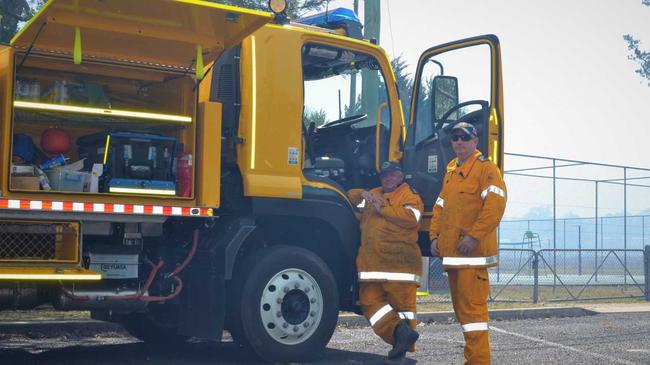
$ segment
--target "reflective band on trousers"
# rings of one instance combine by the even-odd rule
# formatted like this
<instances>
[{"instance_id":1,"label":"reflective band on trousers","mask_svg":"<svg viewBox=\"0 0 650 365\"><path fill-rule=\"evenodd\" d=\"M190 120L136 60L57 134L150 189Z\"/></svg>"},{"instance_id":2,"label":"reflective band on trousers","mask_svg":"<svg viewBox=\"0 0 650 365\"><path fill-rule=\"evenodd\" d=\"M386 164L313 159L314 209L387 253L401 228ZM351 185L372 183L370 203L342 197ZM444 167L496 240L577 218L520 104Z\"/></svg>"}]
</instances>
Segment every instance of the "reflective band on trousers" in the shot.
<instances>
[{"instance_id":1,"label":"reflective band on trousers","mask_svg":"<svg viewBox=\"0 0 650 365\"><path fill-rule=\"evenodd\" d=\"M411 206L407 205L403 207L406 208L410 210L414 213L416 220L416 222L418 222L420 221L421 213L419 210Z\"/></svg>"},{"instance_id":2,"label":"reflective band on trousers","mask_svg":"<svg viewBox=\"0 0 650 365\"><path fill-rule=\"evenodd\" d=\"M442 264L445 266L482 266L492 264L498 262L498 256L491 256L489 257L443 257Z\"/></svg>"},{"instance_id":3,"label":"reflective band on trousers","mask_svg":"<svg viewBox=\"0 0 650 365\"><path fill-rule=\"evenodd\" d=\"M489 327L487 322L479 322L475 323L471 323L463 325L461 325L463 332L480 331L486 331L490 328Z\"/></svg>"},{"instance_id":4,"label":"reflective band on trousers","mask_svg":"<svg viewBox=\"0 0 650 365\"><path fill-rule=\"evenodd\" d=\"M376 280L399 281L412 281L419 282L421 278L417 275L405 273L380 272L379 272L359 272L359 280Z\"/></svg>"},{"instance_id":5,"label":"reflective band on trousers","mask_svg":"<svg viewBox=\"0 0 650 365\"><path fill-rule=\"evenodd\" d=\"M392 311L392 307L388 304L381 308L373 315L371 317L369 320L371 326L373 326L387 314L391 311Z\"/></svg>"},{"instance_id":6,"label":"reflective band on trousers","mask_svg":"<svg viewBox=\"0 0 650 365\"><path fill-rule=\"evenodd\" d=\"M500 196L505 198L505 192L501 189L498 187L494 185L491 185L486 189L481 192L481 198L484 200L487 196L488 193L494 193Z\"/></svg>"},{"instance_id":7,"label":"reflective band on trousers","mask_svg":"<svg viewBox=\"0 0 650 365\"><path fill-rule=\"evenodd\" d=\"M442 198L438 197L436 201L436 204L442 207L444 207L444 200Z\"/></svg>"},{"instance_id":8,"label":"reflective band on trousers","mask_svg":"<svg viewBox=\"0 0 650 365\"><path fill-rule=\"evenodd\" d=\"M402 319L407 319L411 320L415 319L415 313L413 312L398 312L399 317Z\"/></svg>"}]
</instances>

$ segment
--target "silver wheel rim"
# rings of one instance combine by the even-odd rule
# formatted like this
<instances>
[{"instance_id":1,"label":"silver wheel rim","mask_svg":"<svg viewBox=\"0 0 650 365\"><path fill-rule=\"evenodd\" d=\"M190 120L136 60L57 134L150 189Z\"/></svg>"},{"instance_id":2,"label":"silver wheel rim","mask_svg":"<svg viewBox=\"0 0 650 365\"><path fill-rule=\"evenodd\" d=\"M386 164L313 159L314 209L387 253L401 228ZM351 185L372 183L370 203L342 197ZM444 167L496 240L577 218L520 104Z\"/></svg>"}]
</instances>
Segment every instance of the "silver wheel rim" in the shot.
<instances>
[{"instance_id":1,"label":"silver wheel rim","mask_svg":"<svg viewBox=\"0 0 650 365\"><path fill-rule=\"evenodd\" d=\"M320 323L323 312L323 298L321 290L316 280L304 270L293 268L289 268L278 273L264 286L259 308L262 323L266 331L275 341L287 345L295 345L303 342L310 338Z\"/></svg>"}]
</instances>

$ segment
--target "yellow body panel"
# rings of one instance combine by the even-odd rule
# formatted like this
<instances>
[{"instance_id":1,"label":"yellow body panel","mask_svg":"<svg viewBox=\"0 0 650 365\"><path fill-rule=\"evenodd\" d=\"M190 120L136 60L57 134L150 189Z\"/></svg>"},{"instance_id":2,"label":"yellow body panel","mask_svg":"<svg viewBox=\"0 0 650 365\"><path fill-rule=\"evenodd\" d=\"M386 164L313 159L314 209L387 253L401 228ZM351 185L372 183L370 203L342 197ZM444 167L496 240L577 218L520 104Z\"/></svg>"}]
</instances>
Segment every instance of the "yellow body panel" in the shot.
<instances>
[{"instance_id":1,"label":"yellow body panel","mask_svg":"<svg viewBox=\"0 0 650 365\"><path fill-rule=\"evenodd\" d=\"M77 267L71 268L44 267L6 266L0 266L0 281L4 280L11 281L96 281L101 280L101 274L82 268Z\"/></svg>"},{"instance_id":2,"label":"yellow body panel","mask_svg":"<svg viewBox=\"0 0 650 365\"><path fill-rule=\"evenodd\" d=\"M84 0L50 0L25 28L12 39L12 47L27 48L35 41L35 48L58 52L72 53L75 42L75 30L79 28L82 57L92 57L120 59L187 68L196 65L197 45L202 51L205 63L217 57L222 50L240 42L242 38L271 19L271 14L196 0L116 0L106 1Z\"/></svg>"},{"instance_id":3,"label":"yellow body panel","mask_svg":"<svg viewBox=\"0 0 650 365\"><path fill-rule=\"evenodd\" d=\"M12 48L0 45L0 156L3 156L0 159L0 191L4 192L8 184L8 175L3 171L8 171L11 158L11 152L10 150L11 140L10 128L9 123L2 122L11 120L11 114L13 98L13 87L14 53Z\"/></svg>"},{"instance_id":4,"label":"yellow body panel","mask_svg":"<svg viewBox=\"0 0 650 365\"><path fill-rule=\"evenodd\" d=\"M300 179L302 172L302 163L289 164L288 157L290 149L302 150L302 83L300 33L280 31L269 26L257 31L243 42L241 56L241 100L242 108L240 118L239 136L244 139L244 143L238 147L238 162L244 181L244 194L248 196L262 196L292 198L300 198L302 194Z\"/></svg>"},{"instance_id":5,"label":"yellow body panel","mask_svg":"<svg viewBox=\"0 0 650 365\"><path fill-rule=\"evenodd\" d=\"M195 169L198 183L194 184L197 188L197 204L202 206L217 207L220 205L220 190L221 160L221 122L222 108L220 103L214 102L201 102L199 105L199 136L203 136L199 140L199 144L197 148L197 152Z\"/></svg>"}]
</instances>

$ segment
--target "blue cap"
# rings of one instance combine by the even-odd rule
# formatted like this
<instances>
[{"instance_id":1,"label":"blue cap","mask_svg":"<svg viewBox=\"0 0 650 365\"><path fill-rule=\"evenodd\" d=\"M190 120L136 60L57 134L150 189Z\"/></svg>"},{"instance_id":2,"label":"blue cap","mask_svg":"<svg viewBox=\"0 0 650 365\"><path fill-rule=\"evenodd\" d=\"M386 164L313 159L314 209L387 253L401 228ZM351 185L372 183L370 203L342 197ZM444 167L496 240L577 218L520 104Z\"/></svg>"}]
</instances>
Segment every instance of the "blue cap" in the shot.
<instances>
[{"instance_id":1,"label":"blue cap","mask_svg":"<svg viewBox=\"0 0 650 365\"><path fill-rule=\"evenodd\" d=\"M398 171L402 172L402 168L401 166L398 162L392 161L386 161L382 163L380 170L380 174L385 172L394 171Z\"/></svg>"},{"instance_id":2,"label":"blue cap","mask_svg":"<svg viewBox=\"0 0 650 365\"><path fill-rule=\"evenodd\" d=\"M472 137L477 137L477 133L476 129L472 124L465 122L460 122L453 126L454 127L450 130L450 134L457 130L459 130Z\"/></svg>"}]
</instances>

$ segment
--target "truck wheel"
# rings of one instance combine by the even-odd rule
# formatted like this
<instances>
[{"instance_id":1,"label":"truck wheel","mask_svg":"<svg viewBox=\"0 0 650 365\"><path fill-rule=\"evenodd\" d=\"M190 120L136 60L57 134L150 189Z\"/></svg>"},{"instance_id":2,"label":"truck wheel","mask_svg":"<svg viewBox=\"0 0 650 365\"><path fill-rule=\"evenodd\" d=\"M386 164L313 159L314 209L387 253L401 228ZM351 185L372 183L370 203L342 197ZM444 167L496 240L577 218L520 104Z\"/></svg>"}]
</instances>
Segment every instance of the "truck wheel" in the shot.
<instances>
[{"instance_id":1,"label":"truck wheel","mask_svg":"<svg viewBox=\"0 0 650 365\"><path fill-rule=\"evenodd\" d=\"M339 301L336 281L329 267L315 254L305 249L287 246L275 246L260 251L245 261L239 272L243 274L240 299L236 314L238 323L233 330L233 337L251 348L262 358L271 362L284 362L301 360L316 355L323 350L329 341L336 327L339 305Z\"/></svg>"}]
</instances>

